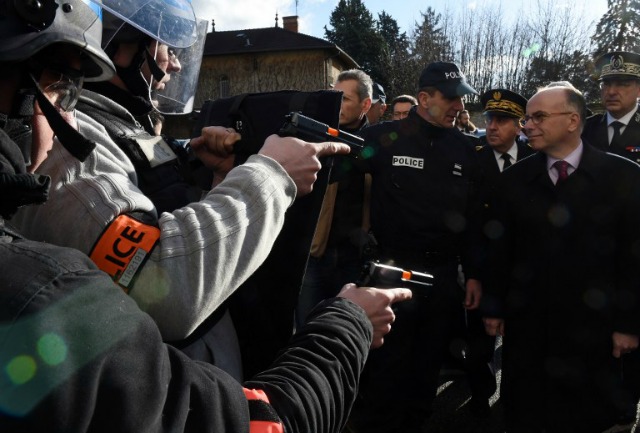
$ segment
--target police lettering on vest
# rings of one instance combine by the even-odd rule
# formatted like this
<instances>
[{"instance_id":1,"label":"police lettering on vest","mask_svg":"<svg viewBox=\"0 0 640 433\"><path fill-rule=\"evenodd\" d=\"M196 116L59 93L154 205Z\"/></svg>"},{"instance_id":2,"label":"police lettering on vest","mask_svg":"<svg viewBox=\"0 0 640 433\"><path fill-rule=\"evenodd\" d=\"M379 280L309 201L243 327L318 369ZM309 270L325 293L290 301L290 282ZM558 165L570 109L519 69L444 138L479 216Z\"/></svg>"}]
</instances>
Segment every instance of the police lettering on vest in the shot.
<instances>
[{"instance_id":1,"label":"police lettering on vest","mask_svg":"<svg viewBox=\"0 0 640 433\"><path fill-rule=\"evenodd\" d=\"M393 166L402 166L415 168L422 169L424 168L424 158L416 158L405 156L393 156Z\"/></svg>"}]
</instances>

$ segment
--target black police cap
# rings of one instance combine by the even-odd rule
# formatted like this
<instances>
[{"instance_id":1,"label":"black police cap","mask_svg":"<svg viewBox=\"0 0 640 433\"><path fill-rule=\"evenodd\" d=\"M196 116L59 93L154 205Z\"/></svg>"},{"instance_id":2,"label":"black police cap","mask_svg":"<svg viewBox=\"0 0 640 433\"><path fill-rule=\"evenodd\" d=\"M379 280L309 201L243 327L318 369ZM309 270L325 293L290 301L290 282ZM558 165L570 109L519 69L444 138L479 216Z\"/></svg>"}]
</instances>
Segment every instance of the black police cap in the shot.
<instances>
[{"instance_id":1,"label":"black police cap","mask_svg":"<svg viewBox=\"0 0 640 433\"><path fill-rule=\"evenodd\" d=\"M469 94L479 94L476 90L467 83L464 75L456 64L447 62L432 62L422 72L419 81L419 88L433 87L440 91L446 97L463 96Z\"/></svg>"}]
</instances>

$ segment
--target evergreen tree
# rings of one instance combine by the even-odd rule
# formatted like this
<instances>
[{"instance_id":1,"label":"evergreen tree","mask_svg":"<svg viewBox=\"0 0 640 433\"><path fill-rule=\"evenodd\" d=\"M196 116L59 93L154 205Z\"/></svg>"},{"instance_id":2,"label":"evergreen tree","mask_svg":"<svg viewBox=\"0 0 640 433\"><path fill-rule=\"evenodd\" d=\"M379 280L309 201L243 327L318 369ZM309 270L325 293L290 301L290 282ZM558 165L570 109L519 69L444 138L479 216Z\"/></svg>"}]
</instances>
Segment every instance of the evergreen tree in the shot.
<instances>
[{"instance_id":1,"label":"evergreen tree","mask_svg":"<svg viewBox=\"0 0 640 433\"><path fill-rule=\"evenodd\" d=\"M633 51L637 52L640 47L640 0L608 0L608 10L601 18L596 27L596 31L592 37L596 50L594 54L594 58L611 51Z\"/></svg>"},{"instance_id":2,"label":"evergreen tree","mask_svg":"<svg viewBox=\"0 0 640 433\"><path fill-rule=\"evenodd\" d=\"M352 57L361 67L366 72L371 74L379 69L380 57L384 50L384 39L376 32L376 23L372 15L361 0L341 0L331 14L329 22L333 29L328 29L325 25L325 35L327 40L337 45Z\"/></svg>"},{"instance_id":3,"label":"evergreen tree","mask_svg":"<svg viewBox=\"0 0 640 433\"><path fill-rule=\"evenodd\" d=\"M397 21L384 11L378 15L376 28L378 33L383 39L384 43L380 58L380 61L372 72L374 80L382 84L385 89L388 96L391 97L406 93L412 93L415 86L415 80L413 72L407 67L409 64L409 42L406 33L401 33Z\"/></svg>"},{"instance_id":4,"label":"evergreen tree","mask_svg":"<svg viewBox=\"0 0 640 433\"><path fill-rule=\"evenodd\" d=\"M438 14L429 6L425 12L421 12L422 22L416 23L413 33L412 56L412 60L415 64L414 68L421 69L429 63L436 61L450 61L453 57L453 50L452 45L441 24L442 16Z\"/></svg>"},{"instance_id":5,"label":"evergreen tree","mask_svg":"<svg viewBox=\"0 0 640 433\"><path fill-rule=\"evenodd\" d=\"M422 22L416 22L412 33L411 56L406 63L405 68L411 76L409 80L413 87L411 91L405 92L416 95L418 88L418 81L421 73L425 66L434 61L450 61L454 58L453 53L453 46L447 35L444 27L442 23L442 15L436 13L433 8L429 7L425 12L419 12L422 17Z\"/></svg>"}]
</instances>

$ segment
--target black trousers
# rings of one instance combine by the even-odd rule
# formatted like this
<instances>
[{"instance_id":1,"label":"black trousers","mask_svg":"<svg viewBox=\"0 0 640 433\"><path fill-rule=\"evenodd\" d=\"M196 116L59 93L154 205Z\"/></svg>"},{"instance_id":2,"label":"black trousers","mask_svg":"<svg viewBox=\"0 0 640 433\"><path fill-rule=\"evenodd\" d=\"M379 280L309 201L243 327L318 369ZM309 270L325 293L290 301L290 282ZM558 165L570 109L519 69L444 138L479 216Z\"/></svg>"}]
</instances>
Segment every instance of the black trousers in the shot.
<instances>
[{"instance_id":1,"label":"black trousers","mask_svg":"<svg viewBox=\"0 0 640 433\"><path fill-rule=\"evenodd\" d=\"M416 297L409 301L399 303L395 305L396 320L382 347L371 351L361 382L360 392L352 413L350 427L359 433L406 433L419 432L421 426L430 414L430 409L438 388L440 369L457 326L464 293L457 282L457 262L435 266L431 270L436 278L432 293L426 297Z\"/></svg>"}]
</instances>

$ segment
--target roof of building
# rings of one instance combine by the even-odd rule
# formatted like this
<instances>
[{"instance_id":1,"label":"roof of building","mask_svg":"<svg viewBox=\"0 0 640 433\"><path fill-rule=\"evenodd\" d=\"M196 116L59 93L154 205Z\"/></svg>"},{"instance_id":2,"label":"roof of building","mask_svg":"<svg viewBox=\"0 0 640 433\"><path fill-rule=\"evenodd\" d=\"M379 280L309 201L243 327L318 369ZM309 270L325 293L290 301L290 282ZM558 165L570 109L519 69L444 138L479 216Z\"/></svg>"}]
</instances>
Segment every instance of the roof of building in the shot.
<instances>
[{"instance_id":1,"label":"roof of building","mask_svg":"<svg viewBox=\"0 0 640 433\"><path fill-rule=\"evenodd\" d=\"M358 67L357 62L335 44L322 39L297 32L278 27L236 30L226 31L215 31L207 33L203 56L210 56L232 55L250 53L265 53L281 51L291 51L324 50L335 53L340 58L350 67Z\"/></svg>"}]
</instances>

